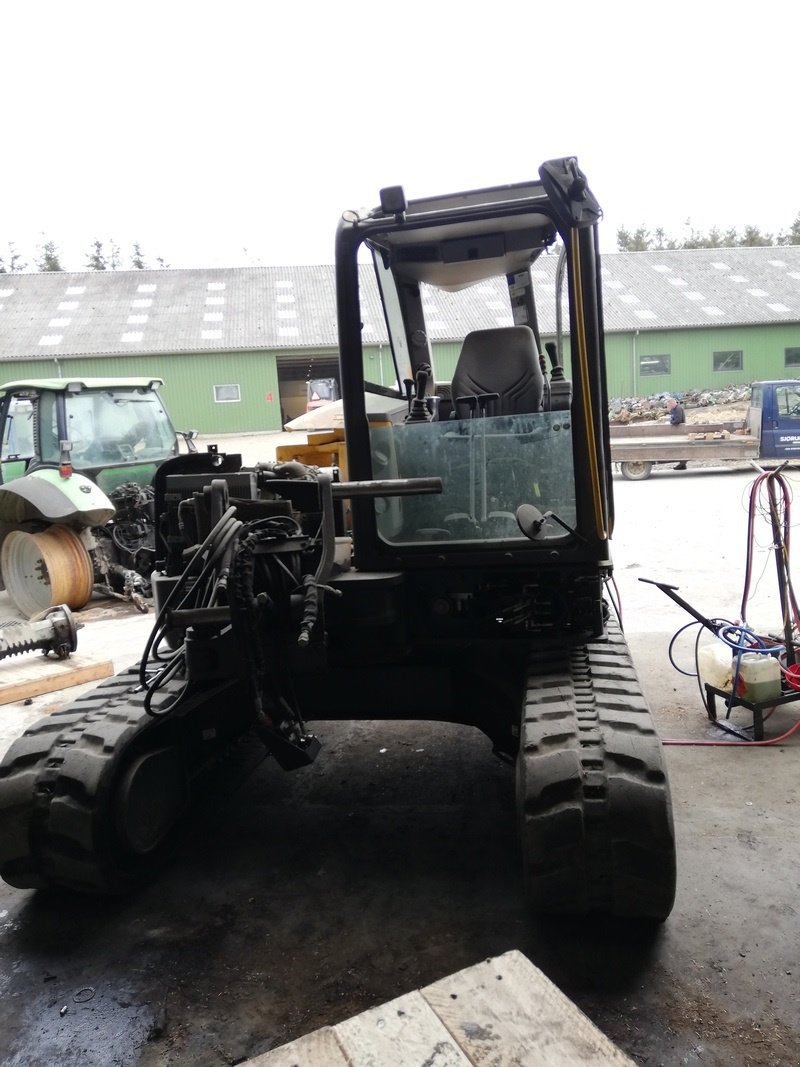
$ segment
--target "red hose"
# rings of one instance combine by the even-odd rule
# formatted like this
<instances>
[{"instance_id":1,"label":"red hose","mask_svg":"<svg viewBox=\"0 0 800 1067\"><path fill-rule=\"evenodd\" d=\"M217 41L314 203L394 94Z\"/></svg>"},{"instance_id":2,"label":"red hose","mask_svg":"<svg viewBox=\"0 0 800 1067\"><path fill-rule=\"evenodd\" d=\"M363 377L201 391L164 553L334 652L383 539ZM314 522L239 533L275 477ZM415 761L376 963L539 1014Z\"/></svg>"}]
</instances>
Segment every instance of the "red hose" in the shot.
<instances>
[{"instance_id":1,"label":"red hose","mask_svg":"<svg viewBox=\"0 0 800 1067\"><path fill-rule=\"evenodd\" d=\"M719 741L709 740L675 739L662 739L662 745L710 747L764 747L778 744L788 738L800 728L800 720L799 720L782 735L771 739L759 741L741 741L737 742L720 740Z\"/></svg>"}]
</instances>

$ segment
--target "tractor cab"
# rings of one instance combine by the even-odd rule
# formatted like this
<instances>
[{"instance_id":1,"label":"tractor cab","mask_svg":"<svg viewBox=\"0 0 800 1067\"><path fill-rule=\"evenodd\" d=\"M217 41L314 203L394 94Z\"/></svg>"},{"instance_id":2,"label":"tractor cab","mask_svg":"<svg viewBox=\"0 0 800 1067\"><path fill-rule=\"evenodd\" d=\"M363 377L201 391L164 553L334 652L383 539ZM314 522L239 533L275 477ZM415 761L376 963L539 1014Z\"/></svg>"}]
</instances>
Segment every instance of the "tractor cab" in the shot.
<instances>
[{"instance_id":1,"label":"tractor cab","mask_svg":"<svg viewBox=\"0 0 800 1067\"><path fill-rule=\"evenodd\" d=\"M149 486L159 464L177 453L177 434L158 393L162 381L158 379L50 379L15 381L0 387L0 468L4 484L42 466L83 473L108 493L125 481Z\"/></svg>"}]
</instances>

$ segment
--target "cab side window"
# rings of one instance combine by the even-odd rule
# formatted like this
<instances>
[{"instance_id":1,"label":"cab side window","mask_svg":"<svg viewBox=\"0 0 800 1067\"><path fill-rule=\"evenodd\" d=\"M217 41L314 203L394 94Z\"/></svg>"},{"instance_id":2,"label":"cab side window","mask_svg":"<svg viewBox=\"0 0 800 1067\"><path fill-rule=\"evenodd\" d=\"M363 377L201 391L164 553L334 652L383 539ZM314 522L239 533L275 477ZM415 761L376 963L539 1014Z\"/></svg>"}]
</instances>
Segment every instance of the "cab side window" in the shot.
<instances>
[{"instance_id":1,"label":"cab side window","mask_svg":"<svg viewBox=\"0 0 800 1067\"><path fill-rule=\"evenodd\" d=\"M800 419L800 388L793 386L782 386L776 388L776 405L779 416L786 418L793 418Z\"/></svg>"},{"instance_id":2,"label":"cab side window","mask_svg":"<svg viewBox=\"0 0 800 1067\"><path fill-rule=\"evenodd\" d=\"M9 400L0 449L0 460L4 461L14 459L31 459L34 454L34 400L28 397L12 395Z\"/></svg>"}]
</instances>

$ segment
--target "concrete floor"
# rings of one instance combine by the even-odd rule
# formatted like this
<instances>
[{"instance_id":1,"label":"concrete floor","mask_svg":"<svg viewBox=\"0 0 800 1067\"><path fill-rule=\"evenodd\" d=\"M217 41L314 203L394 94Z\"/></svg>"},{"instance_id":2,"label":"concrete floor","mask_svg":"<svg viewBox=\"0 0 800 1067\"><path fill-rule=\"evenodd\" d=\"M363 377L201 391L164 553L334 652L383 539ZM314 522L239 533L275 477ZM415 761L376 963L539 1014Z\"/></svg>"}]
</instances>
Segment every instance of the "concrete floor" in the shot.
<instances>
[{"instance_id":1,"label":"concrete floor","mask_svg":"<svg viewBox=\"0 0 800 1067\"><path fill-rule=\"evenodd\" d=\"M800 923L797 900L800 733L775 748L667 746L679 852L678 896L671 918L656 931L607 922L534 921L526 915L517 868L512 773L492 757L486 739L463 728L433 724L319 724L323 751L314 766L287 776L266 761L237 793L222 797L198 814L159 882L130 899L101 901L0 888L0 1062L17 1067L38 1065L231 1064L512 948L521 949L615 1041L640 1064L793 1065L800 1063ZM661 471L646 483L615 482L617 505L616 578L633 655L663 738L707 740L721 736L706 720L695 682L668 663L669 641L690 618L640 577L668 581L705 614L736 619L741 597L746 525L744 506L753 472ZM773 561L765 528L759 530L750 623L766 630L780 626ZM97 640L110 649L124 623L135 642L147 632L146 616L91 618L79 641ZM792 704L768 720L767 736L780 736L797 718ZM681 667L692 665L694 630L677 639L674 655ZM0 720L17 715L15 730L43 709L5 707Z\"/></svg>"}]
</instances>

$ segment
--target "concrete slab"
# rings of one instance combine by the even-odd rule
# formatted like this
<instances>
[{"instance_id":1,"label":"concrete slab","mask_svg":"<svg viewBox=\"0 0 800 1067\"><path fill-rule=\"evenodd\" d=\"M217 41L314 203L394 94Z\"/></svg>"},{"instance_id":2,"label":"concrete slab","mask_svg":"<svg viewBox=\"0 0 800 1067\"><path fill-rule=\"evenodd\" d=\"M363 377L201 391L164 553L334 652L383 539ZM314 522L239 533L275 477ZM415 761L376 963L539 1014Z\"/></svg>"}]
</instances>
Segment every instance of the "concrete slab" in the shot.
<instances>
[{"instance_id":1,"label":"concrete slab","mask_svg":"<svg viewBox=\"0 0 800 1067\"><path fill-rule=\"evenodd\" d=\"M0 887L0 1061L11 1065L77 1067L219 1067L261 1055L312 1031L336 1024L510 949L521 951L633 1061L651 1067L795 1067L800 1061L800 946L796 875L800 861L800 733L773 748L668 746L667 755L678 839L678 893L674 912L657 930L603 921L532 920L525 909L515 840L513 770L493 758L483 736L445 723L320 723L323 751L314 766L285 775L268 760L236 795L215 799L175 849L174 860L156 883L129 899L102 901ZM736 619L741 609L748 497L753 471L659 472L643 484L616 480L615 576L632 653L663 738L701 742L720 738L705 718L695 679L674 669L668 657L671 640L690 618L639 576L668 581L709 616ZM780 622L771 539L759 527L749 619L758 627L773 628ZM129 626L132 649L113 655L123 667L137 658L152 618L98 603L91 609L121 615L89 620L83 645L119 640ZM677 637L671 652L679 668L693 669L694 630ZM785 708L767 722L768 737L778 736L798 720ZM800 476L788 474L797 501ZM14 706L0 708L2 722Z\"/></svg>"}]
</instances>

